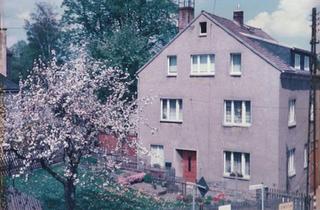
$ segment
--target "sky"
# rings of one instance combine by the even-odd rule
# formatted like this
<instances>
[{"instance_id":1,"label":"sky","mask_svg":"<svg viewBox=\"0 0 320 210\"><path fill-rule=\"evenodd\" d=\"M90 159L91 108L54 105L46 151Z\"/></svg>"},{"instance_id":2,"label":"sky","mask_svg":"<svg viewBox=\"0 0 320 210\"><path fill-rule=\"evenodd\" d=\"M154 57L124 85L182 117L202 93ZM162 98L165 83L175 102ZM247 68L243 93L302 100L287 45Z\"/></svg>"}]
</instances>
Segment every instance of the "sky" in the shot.
<instances>
[{"instance_id":1,"label":"sky","mask_svg":"<svg viewBox=\"0 0 320 210\"><path fill-rule=\"evenodd\" d=\"M195 0L195 13L198 14L203 10L207 11L226 18L232 19L232 13L239 5L240 9L244 11L245 19L245 23L249 25L261 28L264 30L281 43L290 46L306 49L310 49L311 17L311 9L316 6L320 6L320 0ZM23 28L24 20L28 18L30 13L34 8L34 4L37 2L44 1L48 2L55 7L58 11L62 12L64 10L60 7L62 0L0 0L0 4L2 4L4 9L4 26L8 28L8 46L11 46L19 40L26 39L25 32Z\"/></svg>"}]
</instances>

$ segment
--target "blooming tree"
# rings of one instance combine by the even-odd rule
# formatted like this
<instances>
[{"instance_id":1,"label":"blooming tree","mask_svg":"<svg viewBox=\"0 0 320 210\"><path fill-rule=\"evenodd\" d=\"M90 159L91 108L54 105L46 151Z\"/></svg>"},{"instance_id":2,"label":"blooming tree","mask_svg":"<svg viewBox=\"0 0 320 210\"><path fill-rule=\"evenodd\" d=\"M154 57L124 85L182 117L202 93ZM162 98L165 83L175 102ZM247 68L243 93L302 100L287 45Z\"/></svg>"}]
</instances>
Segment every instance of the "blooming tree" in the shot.
<instances>
[{"instance_id":1,"label":"blooming tree","mask_svg":"<svg viewBox=\"0 0 320 210\"><path fill-rule=\"evenodd\" d=\"M13 151L16 155L23 160L24 165L21 169L21 174L35 163L40 163L42 168L44 169L64 186L66 208L70 210L75 208L75 194L76 186L79 181L78 172L80 162L85 157L96 154L100 150L97 146L98 134L107 133L115 136L120 144L126 143L129 133L135 130L137 122L136 113L136 102L128 97L128 85L127 74L118 69L107 68L104 64L93 60L81 49L75 58L61 66L57 64L55 59L48 65L41 65L34 67L33 72L25 81L20 82L20 90L18 94L9 97L6 101L6 107L7 111L5 123L6 132L4 145L6 149ZM56 171L51 165L58 157L63 157L63 174ZM106 168L114 167L114 164L105 164ZM103 91L103 99L99 98ZM136 143L131 141L131 145Z\"/></svg>"}]
</instances>

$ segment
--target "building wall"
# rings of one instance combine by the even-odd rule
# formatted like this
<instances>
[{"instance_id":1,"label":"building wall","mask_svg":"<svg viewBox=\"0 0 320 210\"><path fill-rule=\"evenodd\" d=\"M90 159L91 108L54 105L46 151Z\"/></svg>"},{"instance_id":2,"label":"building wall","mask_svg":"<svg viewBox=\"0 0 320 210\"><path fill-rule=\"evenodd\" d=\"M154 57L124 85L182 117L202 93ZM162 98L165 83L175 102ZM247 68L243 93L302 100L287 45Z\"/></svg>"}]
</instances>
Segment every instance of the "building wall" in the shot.
<instances>
[{"instance_id":1,"label":"building wall","mask_svg":"<svg viewBox=\"0 0 320 210\"><path fill-rule=\"evenodd\" d=\"M200 16L194 23L171 44L160 53L139 75L138 93L140 99L153 96L153 104L144 106L142 114L146 121L139 126L139 138L148 150L151 144L157 144L164 145L165 155L165 161L172 162L177 171L177 175L183 175L179 166L181 159L175 149L197 150L197 178L204 176L206 180L225 182L238 188L248 189L249 184L265 183L269 186L279 187L279 169L286 166L279 165L279 110L275 104L279 104L280 72L213 23ZM250 160L251 176L249 181L229 179L223 177L223 150L250 153ZM251 100L252 125L248 127L228 127L223 125L224 115L224 103L225 99ZM191 60L190 55L200 53L215 53L215 77L190 77ZM160 98L183 98L183 123L166 123L160 122ZM230 53L240 52L242 56L242 77L229 76ZM167 77L167 55L178 55L178 77ZM208 21L208 37L199 37L199 23L203 21ZM152 128L156 128L156 132L152 132Z\"/></svg>"},{"instance_id":2,"label":"building wall","mask_svg":"<svg viewBox=\"0 0 320 210\"><path fill-rule=\"evenodd\" d=\"M307 78L302 78L298 79L293 77L289 75L290 76L284 76L281 80L281 87L279 97L279 105L280 109L279 122L280 127L279 140L279 157L280 165L286 166L287 162L287 157L286 150L295 149L295 163L296 175L287 178L287 167L280 167L279 179L281 180L280 186L285 189L292 191L305 191L306 177L306 168L304 168L304 149L307 142L308 132L308 118L309 96L309 82ZM289 103L290 99L296 99L296 126L290 127L288 125Z\"/></svg>"}]
</instances>

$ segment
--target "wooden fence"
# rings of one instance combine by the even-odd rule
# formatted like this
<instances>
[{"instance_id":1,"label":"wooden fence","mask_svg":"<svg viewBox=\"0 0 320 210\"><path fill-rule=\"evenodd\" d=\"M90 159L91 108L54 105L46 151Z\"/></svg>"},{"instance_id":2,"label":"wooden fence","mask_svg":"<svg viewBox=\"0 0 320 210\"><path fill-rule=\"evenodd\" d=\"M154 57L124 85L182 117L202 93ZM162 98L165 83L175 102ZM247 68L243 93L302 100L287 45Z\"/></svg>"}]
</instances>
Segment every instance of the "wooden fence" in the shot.
<instances>
[{"instance_id":1,"label":"wooden fence","mask_svg":"<svg viewBox=\"0 0 320 210\"><path fill-rule=\"evenodd\" d=\"M11 188L8 189L6 193L7 201L7 209L10 210L42 210L41 203L36 199L24 193L22 193L11 187Z\"/></svg>"}]
</instances>

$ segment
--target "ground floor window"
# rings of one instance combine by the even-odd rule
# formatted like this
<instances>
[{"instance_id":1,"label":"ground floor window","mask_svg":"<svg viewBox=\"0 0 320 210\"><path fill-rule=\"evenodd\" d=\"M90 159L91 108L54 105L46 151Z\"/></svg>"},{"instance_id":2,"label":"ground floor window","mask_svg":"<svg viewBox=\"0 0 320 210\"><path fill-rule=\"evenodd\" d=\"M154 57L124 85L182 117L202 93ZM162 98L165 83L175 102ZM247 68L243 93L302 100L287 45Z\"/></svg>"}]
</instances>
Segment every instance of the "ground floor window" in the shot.
<instances>
[{"instance_id":1,"label":"ground floor window","mask_svg":"<svg viewBox=\"0 0 320 210\"><path fill-rule=\"evenodd\" d=\"M164 149L163 145L151 145L150 150L151 160L150 162L153 167L164 167Z\"/></svg>"},{"instance_id":2,"label":"ground floor window","mask_svg":"<svg viewBox=\"0 0 320 210\"><path fill-rule=\"evenodd\" d=\"M235 177L247 179L251 178L250 177L250 154L248 153L233 152L229 151L224 151L224 176Z\"/></svg>"},{"instance_id":3,"label":"ground floor window","mask_svg":"<svg viewBox=\"0 0 320 210\"><path fill-rule=\"evenodd\" d=\"M290 177L295 175L296 174L295 165L295 149L292 149L288 151L288 176Z\"/></svg>"}]
</instances>

